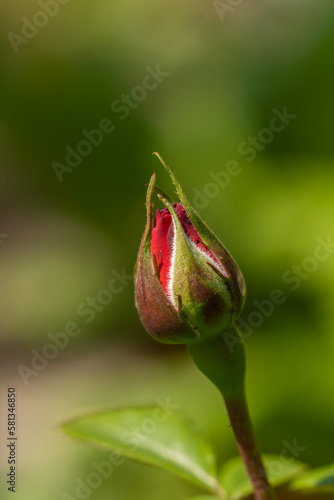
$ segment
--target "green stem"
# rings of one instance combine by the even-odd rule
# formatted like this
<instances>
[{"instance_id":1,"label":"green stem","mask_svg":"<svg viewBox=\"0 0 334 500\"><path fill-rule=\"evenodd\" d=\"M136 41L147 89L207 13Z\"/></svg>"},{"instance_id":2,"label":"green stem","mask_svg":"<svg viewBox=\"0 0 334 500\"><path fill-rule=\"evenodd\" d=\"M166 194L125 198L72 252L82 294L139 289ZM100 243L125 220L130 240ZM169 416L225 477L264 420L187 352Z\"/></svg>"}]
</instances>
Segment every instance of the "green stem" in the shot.
<instances>
[{"instance_id":1,"label":"green stem","mask_svg":"<svg viewBox=\"0 0 334 500\"><path fill-rule=\"evenodd\" d=\"M196 365L217 387L222 392L231 424L237 443L238 448L253 487L255 500L275 500L275 495L269 484L262 460L256 444L248 409L245 393L245 352L243 343L238 334L237 328L233 324L233 331L228 331L223 334L204 340L188 344L190 355Z\"/></svg>"}]
</instances>

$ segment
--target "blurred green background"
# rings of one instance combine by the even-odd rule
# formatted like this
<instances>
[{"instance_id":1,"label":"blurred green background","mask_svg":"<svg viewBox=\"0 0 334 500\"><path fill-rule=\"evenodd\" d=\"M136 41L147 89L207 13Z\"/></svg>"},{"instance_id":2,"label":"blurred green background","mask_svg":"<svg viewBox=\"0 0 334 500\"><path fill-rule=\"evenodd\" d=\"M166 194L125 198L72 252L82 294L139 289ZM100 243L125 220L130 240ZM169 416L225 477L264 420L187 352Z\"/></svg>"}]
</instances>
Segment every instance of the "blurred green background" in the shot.
<instances>
[{"instance_id":1,"label":"blurred green background","mask_svg":"<svg viewBox=\"0 0 334 500\"><path fill-rule=\"evenodd\" d=\"M334 3L330 0L255 0L251 2L224 2L229 8L204 0L122 2L75 0L64 2L19 0L1 3L0 144L1 156L0 297L2 433L5 429L6 387L16 386L18 395L19 471L16 500L54 500L75 497L76 478L83 480L93 471L92 462L105 460L104 453L68 440L57 431L60 421L86 411L132 405L155 405L156 398L169 399L198 421L213 443L222 461L237 454L222 402L216 389L193 367L183 346L163 346L151 341L139 322L133 299L133 282L128 278L109 302L103 293L113 271L131 275L145 223L145 186L155 170L160 188L172 193L168 177L152 152L157 150L174 170L192 202L239 263L247 282L248 296L242 317L249 325L257 302L268 300L273 289L281 289L286 300L262 320L245 342L248 356L247 385L251 412L261 449L267 453L281 453L284 440L304 448L297 458L314 466L333 462L334 374L334 250L322 251L323 261L312 258L319 239L334 238L333 105ZM181 500L199 491L169 474L126 462L89 495L91 499ZM81 331L40 370L28 374L24 383L17 366L31 367L35 352L42 353L52 334L62 332L69 321L77 322ZM59 175L59 164L66 165L67 147L85 152L71 170ZM267 131L275 113L283 111L295 116L278 131ZM214 174L222 179L230 161L238 162L240 172L221 185L212 183ZM92 135L97 145L80 144L106 118L113 132ZM101 299L94 314L78 315L77 306L86 311L88 297ZM1 469L6 470L6 457L2 448ZM149 78L145 76L160 69L163 75ZM155 89L144 90L143 80ZM118 102L131 96L130 105Z\"/></svg>"}]
</instances>

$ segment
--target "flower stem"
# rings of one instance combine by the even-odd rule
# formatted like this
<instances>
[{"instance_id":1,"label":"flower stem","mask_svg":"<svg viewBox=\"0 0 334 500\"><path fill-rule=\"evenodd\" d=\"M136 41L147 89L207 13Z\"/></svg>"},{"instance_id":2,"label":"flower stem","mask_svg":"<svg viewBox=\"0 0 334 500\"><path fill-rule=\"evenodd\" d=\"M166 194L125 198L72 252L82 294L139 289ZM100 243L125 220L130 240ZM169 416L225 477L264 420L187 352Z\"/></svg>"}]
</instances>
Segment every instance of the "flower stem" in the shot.
<instances>
[{"instance_id":1,"label":"flower stem","mask_svg":"<svg viewBox=\"0 0 334 500\"><path fill-rule=\"evenodd\" d=\"M255 440L246 400L245 391L245 352L243 342L240 338L236 326L233 324L230 330L214 337L188 344L190 356L199 369L215 384L222 394L224 399L231 424L237 443L239 451L253 487L255 500L275 500L275 493L271 488Z\"/></svg>"},{"instance_id":2,"label":"flower stem","mask_svg":"<svg viewBox=\"0 0 334 500\"><path fill-rule=\"evenodd\" d=\"M238 448L250 480L253 486L255 500L273 500L276 498L274 492L270 487L260 454L256 444L247 405L246 397L244 395L243 399L224 398L233 431L236 438Z\"/></svg>"}]
</instances>

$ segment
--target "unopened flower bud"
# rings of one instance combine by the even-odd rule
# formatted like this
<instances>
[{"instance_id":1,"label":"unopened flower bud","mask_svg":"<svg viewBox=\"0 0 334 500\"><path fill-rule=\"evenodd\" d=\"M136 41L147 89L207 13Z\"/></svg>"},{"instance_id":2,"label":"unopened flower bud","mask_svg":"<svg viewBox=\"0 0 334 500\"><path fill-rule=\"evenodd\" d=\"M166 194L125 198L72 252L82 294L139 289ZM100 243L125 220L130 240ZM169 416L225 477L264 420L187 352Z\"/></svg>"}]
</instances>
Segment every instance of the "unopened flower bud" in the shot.
<instances>
[{"instance_id":1,"label":"unopened flower bud","mask_svg":"<svg viewBox=\"0 0 334 500\"><path fill-rule=\"evenodd\" d=\"M141 244L135 269L135 290L136 306L143 325L153 338L166 343L187 343L206 338L220 332L239 316L244 303L245 287L242 275L236 263L228 252L191 206L170 169L163 162L176 188L180 203L172 203L166 194L155 187L155 174L151 179L148 190L146 203L147 213L147 224ZM155 188L165 207L153 213L152 197Z\"/></svg>"}]
</instances>

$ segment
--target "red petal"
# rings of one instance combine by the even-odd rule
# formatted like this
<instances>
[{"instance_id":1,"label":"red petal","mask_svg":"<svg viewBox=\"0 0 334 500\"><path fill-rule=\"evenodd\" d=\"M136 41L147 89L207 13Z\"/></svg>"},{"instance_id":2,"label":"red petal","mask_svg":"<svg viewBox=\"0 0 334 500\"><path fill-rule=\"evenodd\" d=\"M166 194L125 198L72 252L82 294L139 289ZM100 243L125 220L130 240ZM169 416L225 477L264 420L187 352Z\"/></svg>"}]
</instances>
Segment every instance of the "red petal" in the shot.
<instances>
[{"instance_id":1,"label":"red petal","mask_svg":"<svg viewBox=\"0 0 334 500\"><path fill-rule=\"evenodd\" d=\"M168 279L172 256L174 232L171 214L168 209L161 209L156 211L153 225L151 241L151 255L156 257L160 283L167 294L167 289ZM197 230L193 224L182 204L174 202L173 207L181 223L183 229L187 237L221 269L221 264L214 254L205 246Z\"/></svg>"},{"instance_id":2,"label":"red petal","mask_svg":"<svg viewBox=\"0 0 334 500\"><path fill-rule=\"evenodd\" d=\"M174 233L171 214L168 209L156 211L153 225L151 241L151 254L153 259L154 253L156 257L160 281L163 288L167 293L167 281L171 260L173 237Z\"/></svg>"}]
</instances>

